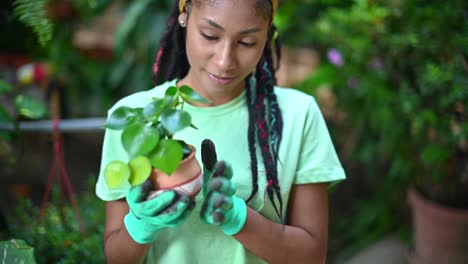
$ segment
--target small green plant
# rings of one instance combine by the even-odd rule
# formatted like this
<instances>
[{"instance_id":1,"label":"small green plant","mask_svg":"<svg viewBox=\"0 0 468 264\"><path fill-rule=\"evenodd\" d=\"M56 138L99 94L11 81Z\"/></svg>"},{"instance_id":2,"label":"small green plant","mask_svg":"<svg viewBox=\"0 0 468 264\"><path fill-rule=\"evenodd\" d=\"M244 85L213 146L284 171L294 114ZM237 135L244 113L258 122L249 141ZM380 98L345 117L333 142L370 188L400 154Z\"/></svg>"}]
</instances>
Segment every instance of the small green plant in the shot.
<instances>
[{"instance_id":1,"label":"small green plant","mask_svg":"<svg viewBox=\"0 0 468 264\"><path fill-rule=\"evenodd\" d=\"M190 126L197 129L192 123L190 114L182 109L185 102L208 104L210 102L188 86L184 85L179 88L172 86L167 89L163 98L155 98L143 108L133 108L126 106L122 106L116 109L108 119L105 126L110 129L119 130L123 130L121 137L121 143L128 154L130 158L129 162L119 161L121 160L112 161L106 166L104 174L106 182L110 188L115 188L128 181L133 186L143 183L150 175L153 167L169 175L171 175L177 168L182 160L192 152L189 146L183 141L173 139L173 135L178 131Z\"/></svg>"}]
</instances>

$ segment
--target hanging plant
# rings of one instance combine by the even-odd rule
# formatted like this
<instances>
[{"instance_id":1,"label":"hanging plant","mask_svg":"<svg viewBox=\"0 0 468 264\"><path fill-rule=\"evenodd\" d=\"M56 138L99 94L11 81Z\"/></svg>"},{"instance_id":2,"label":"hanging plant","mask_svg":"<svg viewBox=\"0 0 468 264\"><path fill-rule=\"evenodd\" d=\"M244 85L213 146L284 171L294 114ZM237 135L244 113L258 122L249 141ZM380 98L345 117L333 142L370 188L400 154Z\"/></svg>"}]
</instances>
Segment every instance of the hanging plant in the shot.
<instances>
[{"instance_id":1,"label":"hanging plant","mask_svg":"<svg viewBox=\"0 0 468 264\"><path fill-rule=\"evenodd\" d=\"M16 0L14 3L14 12L21 22L32 29L37 36L40 44L44 47L52 38L54 25L49 18L47 10L47 7L50 1L51 0Z\"/></svg>"}]
</instances>

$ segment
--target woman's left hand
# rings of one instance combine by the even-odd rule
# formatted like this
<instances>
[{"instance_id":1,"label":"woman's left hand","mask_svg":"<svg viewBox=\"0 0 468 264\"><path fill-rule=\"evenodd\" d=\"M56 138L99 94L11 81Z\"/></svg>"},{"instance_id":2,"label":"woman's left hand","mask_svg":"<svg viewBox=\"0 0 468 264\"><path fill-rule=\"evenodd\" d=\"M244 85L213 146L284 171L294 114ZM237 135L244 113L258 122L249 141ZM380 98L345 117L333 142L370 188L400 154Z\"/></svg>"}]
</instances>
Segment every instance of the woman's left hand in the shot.
<instances>
[{"instance_id":1,"label":"woman's left hand","mask_svg":"<svg viewBox=\"0 0 468 264\"><path fill-rule=\"evenodd\" d=\"M231 180L233 175L231 166L224 161L217 162L215 149L213 144L210 140L208 145L204 142L202 146L202 157L204 168L204 182L203 191L204 199L200 215L203 221L206 223L219 226L226 235L235 235L242 229L245 224L247 216L247 207L245 201L235 195L236 187L233 181Z\"/></svg>"}]
</instances>

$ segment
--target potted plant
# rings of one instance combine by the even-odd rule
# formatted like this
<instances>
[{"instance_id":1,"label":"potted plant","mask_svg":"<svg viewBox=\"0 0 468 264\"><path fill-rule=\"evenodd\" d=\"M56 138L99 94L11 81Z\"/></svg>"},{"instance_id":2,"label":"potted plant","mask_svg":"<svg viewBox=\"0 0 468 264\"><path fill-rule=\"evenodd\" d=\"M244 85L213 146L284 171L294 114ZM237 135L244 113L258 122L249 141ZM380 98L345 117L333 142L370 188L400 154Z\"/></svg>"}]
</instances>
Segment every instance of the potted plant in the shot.
<instances>
[{"instance_id":1,"label":"potted plant","mask_svg":"<svg viewBox=\"0 0 468 264\"><path fill-rule=\"evenodd\" d=\"M446 263L461 264L468 263L467 241L468 225L468 125L466 121L467 113L466 111L468 96L464 96L463 103L458 98L450 101L450 93L439 98L431 97L434 108L445 109L440 106L447 102L451 102L445 110L451 114L438 116L433 116L434 121L426 125L420 136L416 137L412 136L413 144L410 148L415 154L412 163L412 183L408 191L408 200L412 210L412 220L414 249L410 253L409 259L412 264L422 263L429 259L437 263ZM440 87L455 91L456 80L453 86L449 85ZM411 119L413 125L417 125L418 119ZM439 66L442 70L445 66Z\"/></svg>"},{"instance_id":2,"label":"potted plant","mask_svg":"<svg viewBox=\"0 0 468 264\"><path fill-rule=\"evenodd\" d=\"M335 137L342 160L356 168L363 168L354 177L353 193L359 193L359 201L354 218L345 217L340 236L348 238L345 244L365 246L388 233L406 230L406 207L402 205L402 197L406 196L408 189L413 222L412 226L413 242L410 257L413 263L426 259L436 263L468 263L466 247L466 235L468 231L468 128L467 118L468 108L467 78L468 52L463 42L467 33L464 1L430 3L422 5L413 1L386 1L382 2L362 1L344 1L339 4L321 5L300 5L301 12L320 11L320 15L304 17L300 25L309 25L302 35L295 30L289 30L291 37L284 37L289 41L309 40L324 58L319 66L299 88L316 96L323 107L320 95L332 93L332 133ZM435 217L445 215L442 211L447 212L448 219L438 221ZM431 228L437 227L441 230L422 230L421 225ZM294 24L283 21L285 26L290 27ZM297 22L296 14L290 18ZM426 224L422 221L436 222ZM425 209L418 208L422 204Z\"/></svg>"},{"instance_id":3,"label":"potted plant","mask_svg":"<svg viewBox=\"0 0 468 264\"><path fill-rule=\"evenodd\" d=\"M148 199L167 189L176 189L194 197L200 191L202 183L201 168L195 157L195 148L183 141L174 139L174 133L188 127L197 128L192 124L190 114L182 109L185 102L208 104L210 102L188 86L184 85L179 88L172 86L167 89L163 98L155 98L143 108L134 108L122 106L115 110L108 119L105 126L110 129L122 130L121 142L129 157L129 161L118 160L112 161L105 167L104 174L106 182L110 188L115 188L127 182L132 186L141 184L149 178L155 191L149 194Z\"/></svg>"}]
</instances>

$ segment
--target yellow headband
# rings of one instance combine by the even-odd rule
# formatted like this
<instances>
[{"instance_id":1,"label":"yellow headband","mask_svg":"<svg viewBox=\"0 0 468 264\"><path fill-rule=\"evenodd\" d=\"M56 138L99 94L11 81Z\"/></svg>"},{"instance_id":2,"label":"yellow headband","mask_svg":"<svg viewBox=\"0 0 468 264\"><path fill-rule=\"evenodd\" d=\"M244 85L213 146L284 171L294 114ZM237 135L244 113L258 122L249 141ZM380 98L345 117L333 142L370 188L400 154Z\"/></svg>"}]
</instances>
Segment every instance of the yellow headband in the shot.
<instances>
[{"instance_id":1,"label":"yellow headband","mask_svg":"<svg viewBox=\"0 0 468 264\"><path fill-rule=\"evenodd\" d=\"M184 12L185 11L185 7L187 2L187 0L179 0L179 9L180 13ZM278 4L278 0L271 0L273 10L272 11L273 17L276 12Z\"/></svg>"}]
</instances>

